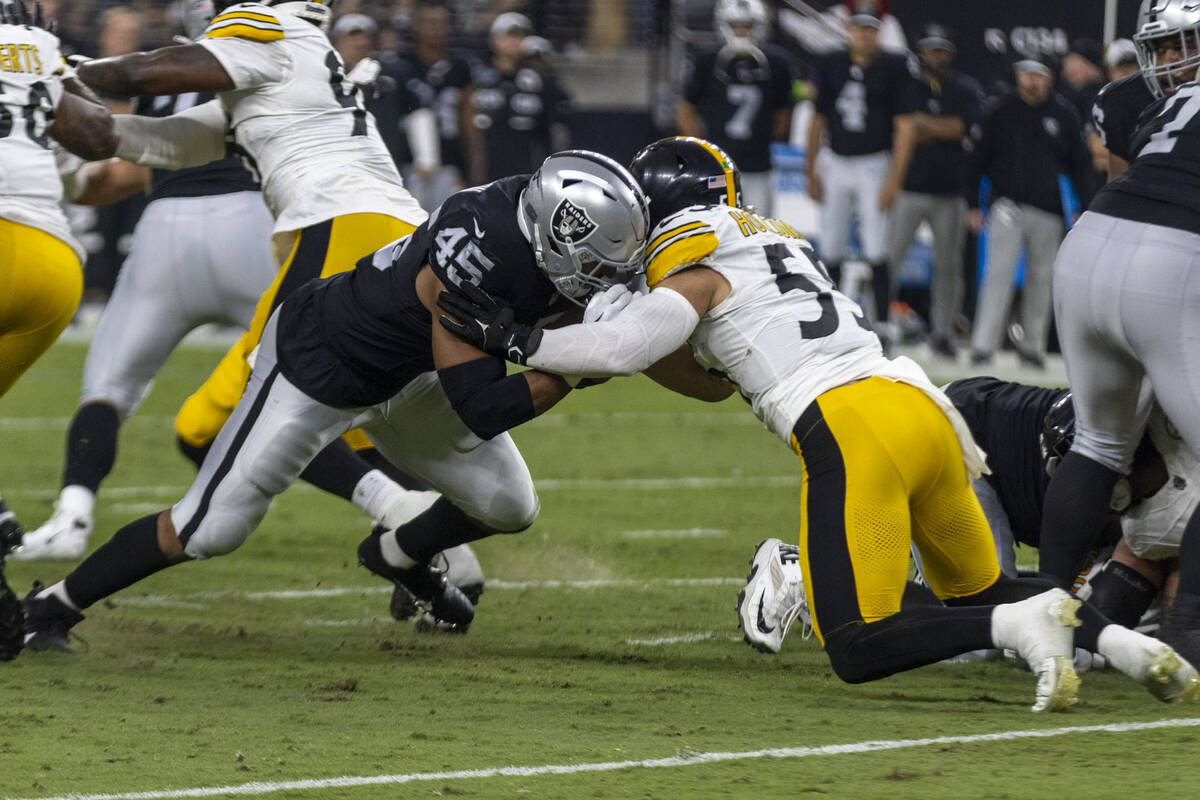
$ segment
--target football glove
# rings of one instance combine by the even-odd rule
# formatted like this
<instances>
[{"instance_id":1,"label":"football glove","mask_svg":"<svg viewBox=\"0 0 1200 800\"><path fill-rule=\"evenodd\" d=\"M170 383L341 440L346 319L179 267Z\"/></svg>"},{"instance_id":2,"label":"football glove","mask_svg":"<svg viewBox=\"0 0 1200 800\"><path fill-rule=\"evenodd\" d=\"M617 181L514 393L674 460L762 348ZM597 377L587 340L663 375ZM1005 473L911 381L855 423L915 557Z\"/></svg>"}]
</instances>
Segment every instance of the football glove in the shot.
<instances>
[{"instance_id":1,"label":"football glove","mask_svg":"<svg viewBox=\"0 0 1200 800\"><path fill-rule=\"evenodd\" d=\"M484 352L501 357L516 364L524 365L541 344L542 330L515 321L512 308L498 302L483 290L469 282L463 282L457 287L460 291L445 290L439 293L437 305L450 316L440 315L439 322L448 331Z\"/></svg>"},{"instance_id":2,"label":"football glove","mask_svg":"<svg viewBox=\"0 0 1200 800\"><path fill-rule=\"evenodd\" d=\"M583 319L584 324L612 320L637 296L625 284L615 284L604 291L596 294L589 300L584 312Z\"/></svg>"},{"instance_id":3,"label":"football glove","mask_svg":"<svg viewBox=\"0 0 1200 800\"><path fill-rule=\"evenodd\" d=\"M23 533L13 514L0 499L0 661L8 661L17 657L23 647L24 637L24 615L22 603L6 582L4 574L4 558L6 554L20 545Z\"/></svg>"}]
</instances>

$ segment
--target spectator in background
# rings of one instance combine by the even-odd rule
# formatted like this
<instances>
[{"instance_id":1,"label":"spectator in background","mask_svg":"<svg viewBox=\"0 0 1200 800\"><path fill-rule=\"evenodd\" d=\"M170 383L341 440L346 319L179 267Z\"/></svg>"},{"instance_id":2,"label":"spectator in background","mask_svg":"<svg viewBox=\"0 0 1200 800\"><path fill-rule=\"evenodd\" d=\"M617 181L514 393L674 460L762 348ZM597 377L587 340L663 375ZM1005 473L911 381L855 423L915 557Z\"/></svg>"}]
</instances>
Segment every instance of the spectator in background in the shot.
<instances>
[{"instance_id":1,"label":"spectator in background","mask_svg":"<svg viewBox=\"0 0 1200 800\"><path fill-rule=\"evenodd\" d=\"M491 28L490 43L492 53L490 63L476 65L463 104L465 118L461 122L470 184L477 185L515 174L532 172L550 153L567 147L566 119L569 112L569 98L556 80L525 64L522 55L523 39L534 32L529 19L520 13L507 12L497 16Z\"/></svg>"},{"instance_id":2,"label":"spectator in background","mask_svg":"<svg viewBox=\"0 0 1200 800\"><path fill-rule=\"evenodd\" d=\"M1094 184L1099 185L1105 181L1107 166L1107 151L1092 119L1092 108L1097 95L1106 82L1103 49L1099 43L1089 39L1077 39L1072 42L1069 52L1062 59L1059 91L1074 107L1084 125L1085 136L1096 173Z\"/></svg>"},{"instance_id":3,"label":"spectator in background","mask_svg":"<svg viewBox=\"0 0 1200 800\"><path fill-rule=\"evenodd\" d=\"M881 51L878 41L879 18L873 15L874 4L864 4L849 20L850 50L830 53L818 60L815 76L817 97L807 138L807 176L809 196L822 205L822 227L818 249L836 282L840 282L840 268L848 248L852 213L858 216L861 256L871 266L876 330L887 347L887 328L891 281L887 261L886 236L887 217L903 185L916 140L908 94L913 76L904 56Z\"/></svg>"},{"instance_id":4,"label":"spectator in background","mask_svg":"<svg viewBox=\"0 0 1200 800\"><path fill-rule=\"evenodd\" d=\"M714 23L724 42L719 48L703 51L690 60L684 71L685 86L675 111L676 123L681 134L707 139L718 145L730 156L741 171L743 202L769 217L773 208L773 179L770 148L771 141L787 141L790 132L793 107L793 82L796 76L788 56L782 49L766 43L769 26L766 9L761 0L717 0L714 12Z\"/></svg>"},{"instance_id":5,"label":"spectator in background","mask_svg":"<svg viewBox=\"0 0 1200 800\"><path fill-rule=\"evenodd\" d=\"M1064 234L1064 213L1058 175L1068 175L1079 197L1081 207L1086 207L1094 187L1091 159L1086 146L1079 117L1067 101L1053 91L1053 75L1048 66L1031 58L1015 62L1017 92L1000 100L973 135L974 145L969 164L967 195L970 228L977 233L985 226L980 206L980 181L986 176L991 181L991 201L986 220L987 232L986 272L979 295L971 343L973 364L989 364L1008 324L1016 267L1022 248L1027 252L1020 327L1014 326L1011 335L1022 363L1043 367L1051 312L1051 275L1056 252Z\"/></svg>"},{"instance_id":6,"label":"spectator in background","mask_svg":"<svg viewBox=\"0 0 1200 800\"><path fill-rule=\"evenodd\" d=\"M1108 78L1110 82L1119 80L1140 71L1137 56L1137 48L1131 40L1122 38L1114 40L1106 47L1104 59Z\"/></svg>"},{"instance_id":7,"label":"spectator in background","mask_svg":"<svg viewBox=\"0 0 1200 800\"><path fill-rule=\"evenodd\" d=\"M333 24L330 31L330 38L341 58L348 73L375 50L375 39L378 29L376 22L369 16L359 13L349 13L338 18Z\"/></svg>"},{"instance_id":8,"label":"spectator in background","mask_svg":"<svg viewBox=\"0 0 1200 800\"><path fill-rule=\"evenodd\" d=\"M950 68L957 50L947 29L938 23L926 25L918 42L921 76L912 83L910 104L917 143L902 189L893 208L888 240L888 260L892 274L891 298L895 299L900 268L922 221L930 225L933 236L933 269L931 285L930 344L935 354L954 359L956 352L952 334L956 318L963 308L963 251L966 228L966 203L963 197L967 182L967 155L963 143L971 126L981 118L986 100L979 82Z\"/></svg>"},{"instance_id":9,"label":"spectator in background","mask_svg":"<svg viewBox=\"0 0 1200 800\"><path fill-rule=\"evenodd\" d=\"M406 186L423 208L433 211L449 195L463 188L465 165L459 125L463 113L464 89L471 83L471 68L465 58L449 53L448 42L453 27L449 8L437 2L422 2L414 9L411 21L412 46L409 50L397 53L387 71L399 84L418 98L422 107L432 110L437 126L437 157L418 166L409 159L402 169ZM408 150L414 150L410 141Z\"/></svg>"}]
</instances>

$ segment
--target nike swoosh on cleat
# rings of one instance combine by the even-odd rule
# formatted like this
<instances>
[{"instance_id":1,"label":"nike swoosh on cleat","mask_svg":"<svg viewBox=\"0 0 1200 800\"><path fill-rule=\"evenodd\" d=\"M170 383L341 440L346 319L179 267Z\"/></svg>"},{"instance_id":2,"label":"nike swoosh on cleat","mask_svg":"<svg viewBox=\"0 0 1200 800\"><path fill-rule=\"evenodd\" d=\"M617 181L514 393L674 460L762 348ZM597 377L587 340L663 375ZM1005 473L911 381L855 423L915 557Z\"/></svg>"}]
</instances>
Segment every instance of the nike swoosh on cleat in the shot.
<instances>
[{"instance_id":1,"label":"nike swoosh on cleat","mask_svg":"<svg viewBox=\"0 0 1200 800\"><path fill-rule=\"evenodd\" d=\"M774 631L774 627L768 626L765 621L763 615L763 610L764 598L760 597L758 604L757 615L757 627L761 633L768 634Z\"/></svg>"}]
</instances>

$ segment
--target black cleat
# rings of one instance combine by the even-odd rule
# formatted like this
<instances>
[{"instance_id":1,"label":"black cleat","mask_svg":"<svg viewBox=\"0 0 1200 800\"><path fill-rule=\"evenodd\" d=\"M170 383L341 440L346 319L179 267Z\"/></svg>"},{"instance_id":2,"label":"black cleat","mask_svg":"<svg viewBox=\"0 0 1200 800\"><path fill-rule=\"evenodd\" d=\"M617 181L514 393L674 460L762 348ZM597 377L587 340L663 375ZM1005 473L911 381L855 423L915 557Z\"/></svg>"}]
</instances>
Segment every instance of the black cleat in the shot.
<instances>
[{"instance_id":1,"label":"black cleat","mask_svg":"<svg viewBox=\"0 0 1200 800\"><path fill-rule=\"evenodd\" d=\"M39 582L35 582L32 589L23 602L25 618L25 649L32 651L51 651L67 653L74 653L69 641L69 635L72 628L84 619L84 615L68 607L56 597L50 595L38 596L46 588Z\"/></svg>"},{"instance_id":2,"label":"black cleat","mask_svg":"<svg viewBox=\"0 0 1200 800\"><path fill-rule=\"evenodd\" d=\"M7 554L16 549L22 544L23 530L13 513L2 499L0 499L0 565L2 565L2 560Z\"/></svg>"},{"instance_id":3,"label":"black cleat","mask_svg":"<svg viewBox=\"0 0 1200 800\"><path fill-rule=\"evenodd\" d=\"M375 574L393 582L395 587L389 608L394 618L406 620L414 616L413 603L422 611L430 613L436 620L456 626L464 632L475 616L472 601L458 588L446 580L445 575L434 569L430 563L419 563L410 568L399 568L386 563L381 553L379 532L373 531L358 547L359 563Z\"/></svg>"}]
</instances>

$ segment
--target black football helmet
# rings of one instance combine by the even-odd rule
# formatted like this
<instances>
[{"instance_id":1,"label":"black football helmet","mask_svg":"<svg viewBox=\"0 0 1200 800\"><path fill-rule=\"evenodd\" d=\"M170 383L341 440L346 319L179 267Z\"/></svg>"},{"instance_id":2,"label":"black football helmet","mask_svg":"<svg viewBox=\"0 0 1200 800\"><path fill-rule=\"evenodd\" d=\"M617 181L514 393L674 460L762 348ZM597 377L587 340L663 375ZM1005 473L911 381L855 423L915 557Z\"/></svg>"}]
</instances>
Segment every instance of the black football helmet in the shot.
<instances>
[{"instance_id":1,"label":"black football helmet","mask_svg":"<svg viewBox=\"0 0 1200 800\"><path fill-rule=\"evenodd\" d=\"M686 207L697 205L726 205L737 208L742 204L740 173L732 160L723 150L708 141L694 137L673 137L659 140L643 148L631 162L630 171L641 186L649 201L651 229L666 217Z\"/></svg>"},{"instance_id":2,"label":"black football helmet","mask_svg":"<svg viewBox=\"0 0 1200 800\"><path fill-rule=\"evenodd\" d=\"M1072 401L1072 393L1068 391L1051 405L1044 418L1042 430L1039 439L1040 449L1047 474L1053 476L1057 466L1069 451L1074 439L1075 431L1075 414Z\"/></svg>"}]
</instances>

